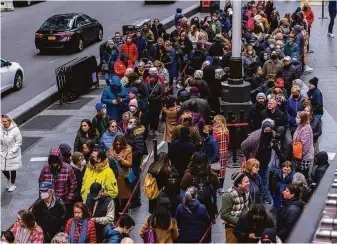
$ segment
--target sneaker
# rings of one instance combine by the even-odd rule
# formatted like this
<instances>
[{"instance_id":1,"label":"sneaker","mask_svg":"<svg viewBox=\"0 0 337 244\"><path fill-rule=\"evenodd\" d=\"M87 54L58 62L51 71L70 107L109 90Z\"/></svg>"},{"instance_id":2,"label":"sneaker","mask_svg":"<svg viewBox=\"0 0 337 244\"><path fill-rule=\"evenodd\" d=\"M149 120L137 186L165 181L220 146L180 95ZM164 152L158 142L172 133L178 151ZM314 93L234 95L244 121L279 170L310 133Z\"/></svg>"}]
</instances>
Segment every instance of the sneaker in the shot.
<instances>
[{"instance_id":1,"label":"sneaker","mask_svg":"<svg viewBox=\"0 0 337 244\"><path fill-rule=\"evenodd\" d=\"M305 71L308 72L314 71L313 70L313 68L312 68L307 65L305 67Z\"/></svg>"},{"instance_id":2,"label":"sneaker","mask_svg":"<svg viewBox=\"0 0 337 244\"><path fill-rule=\"evenodd\" d=\"M334 34L330 33L328 33L327 36L333 38L334 38Z\"/></svg>"},{"instance_id":3,"label":"sneaker","mask_svg":"<svg viewBox=\"0 0 337 244\"><path fill-rule=\"evenodd\" d=\"M16 188L15 184L11 184L9 188L8 187L8 192L13 192Z\"/></svg>"},{"instance_id":4,"label":"sneaker","mask_svg":"<svg viewBox=\"0 0 337 244\"><path fill-rule=\"evenodd\" d=\"M11 185L10 180L7 181L6 189L10 189L9 188Z\"/></svg>"}]
</instances>

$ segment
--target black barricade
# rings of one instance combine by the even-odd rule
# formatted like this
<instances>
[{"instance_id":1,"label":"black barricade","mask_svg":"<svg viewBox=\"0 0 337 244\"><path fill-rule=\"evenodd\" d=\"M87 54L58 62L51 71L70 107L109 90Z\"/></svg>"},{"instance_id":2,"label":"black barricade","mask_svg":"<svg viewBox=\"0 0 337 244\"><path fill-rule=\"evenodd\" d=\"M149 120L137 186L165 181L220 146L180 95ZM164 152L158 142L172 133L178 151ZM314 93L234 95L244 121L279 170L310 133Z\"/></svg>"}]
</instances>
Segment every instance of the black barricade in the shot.
<instances>
[{"instance_id":1,"label":"black barricade","mask_svg":"<svg viewBox=\"0 0 337 244\"><path fill-rule=\"evenodd\" d=\"M60 96L60 103L70 102L76 100L79 96L84 94L95 85L99 83L97 71L98 71L96 57L92 56L86 57L78 58L74 59L67 63L55 69L57 85Z\"/></svg>"}]
</instances>

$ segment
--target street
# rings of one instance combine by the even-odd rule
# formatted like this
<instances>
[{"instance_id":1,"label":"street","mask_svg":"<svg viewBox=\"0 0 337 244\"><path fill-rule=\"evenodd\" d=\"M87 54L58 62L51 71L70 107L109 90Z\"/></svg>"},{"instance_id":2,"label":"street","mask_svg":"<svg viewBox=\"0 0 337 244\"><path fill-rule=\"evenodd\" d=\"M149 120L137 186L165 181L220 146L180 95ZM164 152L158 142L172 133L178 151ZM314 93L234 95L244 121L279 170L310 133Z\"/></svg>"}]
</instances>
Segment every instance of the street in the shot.
<instances>
[{"instance_id":1,"label":"street","mask_svg":"<svg viewBox=\"0 0 337 244\"><path fill-rule=\"evenodd\" d=\"M2 113L7 113L28 101L46 90L56 84L54 69L78 56L95 55L98 57L98 48L101 43L95 43L87 47L80 53L59 55L57 54L51 54L41 55L34 45L34 37L35 33L45 20L55 14L75 12L84 13L100 21L104 29L104 40L106 40L117 31L122 31L122 26L144 17L164 19L174 14L177 7L184 9L196 3L198 1L178 1L173 4L146 4L142 1L107 1L103 2L95 1L88 1L82 2L76 1L46 1L22 8L16 8L14 12L2 13L1 26L1 57L9 61L18 62L24 68L25 74L25 80L23 89L9 94L1 98L1 104Z\"/></svg>"}]
</instances>

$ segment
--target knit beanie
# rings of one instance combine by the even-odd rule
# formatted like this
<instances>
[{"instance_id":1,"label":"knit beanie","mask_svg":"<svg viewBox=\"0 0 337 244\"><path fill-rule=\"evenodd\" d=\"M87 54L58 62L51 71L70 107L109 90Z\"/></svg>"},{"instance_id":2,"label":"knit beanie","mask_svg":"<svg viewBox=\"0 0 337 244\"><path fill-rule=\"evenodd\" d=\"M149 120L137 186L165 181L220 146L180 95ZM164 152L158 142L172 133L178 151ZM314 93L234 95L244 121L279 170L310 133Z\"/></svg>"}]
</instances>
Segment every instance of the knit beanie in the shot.
<instances>
[{"instance_id":1,"label":"knit beanie","mask_svg":"<svg viewBox=\"0 0 337 244\"><path fill-rule=\"evenodd\" d=\"M242 180L245 176L245 174L238 172L234 172L231 177L232 181L233 179L233 184L236 186L241 183Z\"/></svg>"},{"instance_id":2,"label":"knit beanie","mask_svg":"<svg viewBox=\"0 0 337 244\"><path fill-rule=\"evenodd\" d=\"M134 106L138 108L138 103L136 99L131 99L129 103L129 106Z\"/></svg>"},{"instance_id":3,"label":"knit beanie","mask_svg":"<svg viewBox=\"0 0 337 244\"><path fill-rule=\"evenodd\" d=\"M136 87L132 87L129 89L129 93L130 92L136 95L136 97L138 93L138 89Z\"/></svg>"},{"instance_id":4,"label":"knit beanie","mask_svg":"<svg viewBox=\"0 0 337 244\"><path fill-rule=\"evenodd\" d=\"M311 79L310 78L309 83L315 86L316 88L318 84L318 79L319 78L315 77Z\"/></svg>"},{"instance_id":5,"label":"knit beanie","mask_svg":"<svg viewBox=\"0 0 337 244\"><path fill-rule=\"evenodd\" d=\"M265 100L266 100L266 96L263 92L259 92L256 97L256 99L257 101L259 97L263 97L264 99Z\"/></svg>"}]
</instances>

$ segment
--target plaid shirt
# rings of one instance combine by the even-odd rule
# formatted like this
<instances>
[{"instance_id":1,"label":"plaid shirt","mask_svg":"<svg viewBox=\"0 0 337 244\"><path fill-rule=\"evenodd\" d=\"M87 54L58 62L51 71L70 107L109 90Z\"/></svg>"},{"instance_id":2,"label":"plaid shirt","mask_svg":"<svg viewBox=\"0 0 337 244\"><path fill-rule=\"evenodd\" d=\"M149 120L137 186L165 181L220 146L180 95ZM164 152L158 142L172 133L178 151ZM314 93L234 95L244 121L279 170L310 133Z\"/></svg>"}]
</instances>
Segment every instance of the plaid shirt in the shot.
<instances>
[{"instance_id":1,"label":"plaid shirt","mask_svg":"<svg viewBox=\"0 0 337 244\"><path fill-rule=\"evenodd\" d=\"M45 165L42 170L39 179L39 184L44 181L48 181L52 183L53 184L53 188L58 196L59 196L66 202L68 202L75 199L75 195L74 194L77 187L77 184L76 177L73 170L71 166L65 163L62 163L62 165L56 179L51 170L48 164Z\"/></svg>"},{"instance_id":2,"label":"plaid shirt","mask_svg":"<svg viewBox=\"0 0 337 244\"><path fill-rule=\"evenodd\" d=\"M44 238L43 231L40 226L39 226L36 224L34 229L32 230L27 242L30 243L44 243ZM20 243L24 241L25 240L18 240L18 236L16 236L19 231L22 227L21 228L18 222L15 222L13 227L11 230L13 233L16 240L17 241Z\"/></svg>"}]
</instances>

